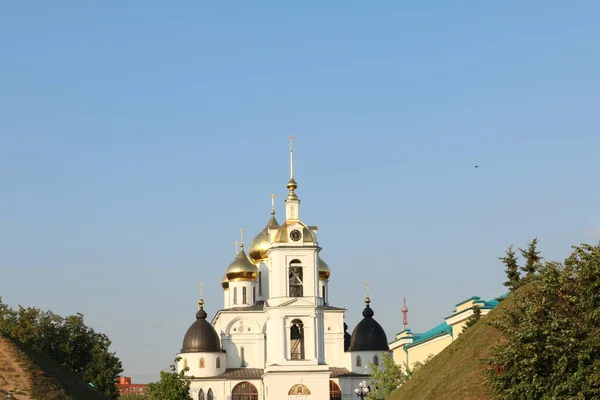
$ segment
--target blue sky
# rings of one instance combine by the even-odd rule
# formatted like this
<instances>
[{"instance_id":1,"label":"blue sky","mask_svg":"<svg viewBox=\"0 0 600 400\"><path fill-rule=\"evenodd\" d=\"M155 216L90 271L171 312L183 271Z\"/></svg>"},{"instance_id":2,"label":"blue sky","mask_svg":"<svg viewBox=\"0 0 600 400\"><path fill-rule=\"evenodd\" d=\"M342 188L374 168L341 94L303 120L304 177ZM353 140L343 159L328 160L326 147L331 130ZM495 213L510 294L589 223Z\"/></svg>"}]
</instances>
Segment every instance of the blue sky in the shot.
<instances>
[{"instance_id":1,"label":"blue sky","mask_svg":"<svg viewBox=\"0 0 600 400\"><path fill-rule=\"evenodd\" d=\"M454 304L475 294L487 299L504 293L502 266L497 259L509 243L522 247L536 235L546 259L562 260L574 244L600 240L600 199L598 150L600 146L599 3L592 1L417 2L283 1L178 2L126 1L3 2L0 6L0 294L9 305L39 306L63 314L83 312L88 324L109 335L128 375L140 382L155 379L177 354L185 331L194 320L199 282L203 280L209 317L223 305L220 280L232 258L240 227L249 239L261 230L269 218L270 193L276 193L280 220L288 172L288 134L296 136L296 173L304 223L318 225L323 257L331 267L330 295L333 305L346 298L348 324L352 329L362 316L365 280L370 280L375 316L391 338L401 329L401 300L406 295L412 331L428 330L452 312Z\"/></svg>"}]
</instances>

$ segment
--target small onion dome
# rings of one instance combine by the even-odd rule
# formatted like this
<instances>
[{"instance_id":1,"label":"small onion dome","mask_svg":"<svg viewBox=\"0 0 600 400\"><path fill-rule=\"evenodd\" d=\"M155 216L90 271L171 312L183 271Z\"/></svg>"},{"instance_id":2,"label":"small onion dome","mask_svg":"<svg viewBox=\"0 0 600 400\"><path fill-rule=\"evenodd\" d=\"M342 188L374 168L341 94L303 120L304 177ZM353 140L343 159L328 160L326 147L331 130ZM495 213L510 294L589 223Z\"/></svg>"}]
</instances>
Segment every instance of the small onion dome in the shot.
<instances>
[{"instance_id":1,"label":"small onion dome","mask_svg":"<svg viewBox=\"0 0 600 400\"><path fill-rule=\"evenodd\" d=\"M292 178L291 178L286 185L290 192L286 198L286 202L288 200L299 200L298 196L295 193L296 188L297 190L298 185L296 181Z\"/></svg>"},{"instance_id":2,"label":"small onion dome","mask_svg":"<svg viewBox=\"0 0 600 400\"><path fill-rule=\"evenodd\" d=\"M379 323L373 319L374 312L370 307L370 300L368 296L365 300L366 306L362 314L364 318L356 326L352 334L350 344L349 351L389 351L388 341L385 332Z\"/></svg>"},{"instance_id":3,"label":"small onion dome","mask_svg":"<svg viewBox=\"0 0 600 400\"><path fill-rule=\"evenodd\" d=\"M199 300L199 309L196 315L196 320L188 329L184 337L181 353L208 352L224 352L221 349L219 336L213 326L206 320L207 314L203 308L204 300Z\"/></svg>"},{"instance_id":4,"label":"small onion dome","mask_svg":"<svg viewBox=\"0 0 600 400\"><path fill-rule=\"evenodd\" d=\"M318 256L318 268L319 280L328 280L330 276L331 272L329 267L326 262L322 260L320 256Z\"/></svg>"},{"instance_id":5,"label":"small onion dome","mask_svg":"<svg viewBox=\"0 0 600 400\"><path fill-rule=\"evenodd\" d=\"M245 252L242 247L232 263L231 263L227 269L226 276L229 281L247 280L254 281L258 276L258 269L251 261L247 256Z\"/></svg>"},{"instance_id":6,"label":"small onion dome","mask_svg":"<svg viewBox=\"0 0 600 400\"><path fill-rule=\"evenodd\" d=\"M249 256L252 261L257 262L264 261L267 257L266 253L271 244L269 233L269 229L275 229L279 227L279 224L276 219L274 215L272 215L268 223L262 231L251 241L249 249Z\"/></svg>"},{"instance_id":7,"label":"small onion dome","mask_svg":"<svg viewBox=\"0 0 600 400\"><path fill-rule=\"evenodd\" d=\"M225 274L222 279L221 283L223 290L228 290L229 288L229 280L227 279L227 275Z\"/></svg>"},{"instance_id":8,"label":"small onion dome","mask_svg":"<svg viewBox=\"0 0 600 400\"><path fill-rule=\"evenodd\" d=\"M298 221L287 221L282 225L280 226L277 233L275 238L275 242L282 243L287 243L289 239L289 233L293 230L292 227L299 224L302 228L302 242L307 243L316 242L313 234L311 230L307 226L302 223Z\"/></svg>"}]
</instances>

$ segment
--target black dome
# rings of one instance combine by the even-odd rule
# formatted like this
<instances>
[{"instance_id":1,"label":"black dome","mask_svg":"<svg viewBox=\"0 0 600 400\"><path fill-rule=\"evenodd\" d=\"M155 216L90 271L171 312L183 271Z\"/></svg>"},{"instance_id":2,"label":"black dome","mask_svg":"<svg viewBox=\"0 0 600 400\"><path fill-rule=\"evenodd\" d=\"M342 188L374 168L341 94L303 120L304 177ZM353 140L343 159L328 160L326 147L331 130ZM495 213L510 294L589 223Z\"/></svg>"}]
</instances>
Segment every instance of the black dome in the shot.
<instances>
[{"instance_id":1,"label":"black dome","mask_svg":"<svg viewBox=\"0 0 600 400\"><path fill-rule=\"evenodd\" d=\"M389 351L389 348L386 335L380 324L372 318L374 314L367 301L366 307L362 314L364 318L356 326L352 334L350 344L349 351Z\"/></svg>"},{"instance_id":2,"label":"black dome","mask_svg":"<svg viewBox=\"0 0 600 400\"><path fill-rule=\"evenodd\" d=\"M206 352L224 352L221 349L219 336L212 325L206 320L207 315L202 306L202 304L196 315L196 320L187 331L184 338L181 353Z\"/></svg>"}]
</instances>

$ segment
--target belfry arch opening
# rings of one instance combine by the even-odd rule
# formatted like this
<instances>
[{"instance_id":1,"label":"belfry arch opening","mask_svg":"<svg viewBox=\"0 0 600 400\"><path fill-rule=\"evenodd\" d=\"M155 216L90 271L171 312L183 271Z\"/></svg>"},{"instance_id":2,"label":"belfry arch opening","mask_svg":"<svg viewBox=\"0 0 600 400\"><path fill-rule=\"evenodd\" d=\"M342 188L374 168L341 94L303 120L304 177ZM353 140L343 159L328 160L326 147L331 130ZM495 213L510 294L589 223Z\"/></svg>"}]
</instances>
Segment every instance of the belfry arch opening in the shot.
<instances>
[{"instance_id":1,"label":"belfry arch opening","mask_svg":"<svg viewBox=\"0 0 600 400\"><path fill-rule=\"evenodd\" d=\"M255 386L249 382L241 382L233 388L232 393L231 400L258 400L258 392Z\"/></svg>"},{"instance_id":2,"label":"belfry arch opening","mask_svg":"<svg viewBox=\"0 0 600 400\"><path fill-rule=\"evenodd\" d=\"M340 386L335 382L331 380L329 382L329 399L332 400L342 400L342 392Z\"/></svg>"},{"instance_id":3,"label":"belfry arch opening","mask_svg":"<svg viewBox=\"0 0 600 400\"><path fill-rule=\"evenodd\" d=\"M290 262L289 267L289 297L303 297L303 269L302 264L299 260L295 259Z\"/></svg>"},{"instance_id":4,"label":"belfry arch opening","mask_svg":"<svg viewBox=\"0 0 600 400\"><path fill-rule=\"evenodd\" d=\"M291 350L290 357L293 360L305 360L304 327L302 321L298 319L296 319L291 322L290 333L290 346Z\"/></svg>"}]
</instances>

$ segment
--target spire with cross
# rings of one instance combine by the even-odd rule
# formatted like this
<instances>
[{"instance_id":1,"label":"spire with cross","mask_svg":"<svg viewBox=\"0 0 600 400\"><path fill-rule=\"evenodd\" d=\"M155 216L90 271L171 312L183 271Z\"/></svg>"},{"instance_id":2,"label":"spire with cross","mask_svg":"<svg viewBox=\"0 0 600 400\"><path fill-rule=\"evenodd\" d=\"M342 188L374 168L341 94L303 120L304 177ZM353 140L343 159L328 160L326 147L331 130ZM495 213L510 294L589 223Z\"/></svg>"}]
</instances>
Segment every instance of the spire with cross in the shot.
<instances>
[{"instance_id":1,"label":"spire with cross","mask_svg":"<svg viewBox=\"0 0 600 400\"><path fill-rule=\"evenodd\" d=\"M275 200L276 196L277 195L273 194L271 196L271 215L274 216L275 214Z\"/></svg>"},{"instance_id":2,"label":"spire with cross","mask_svg":"<svg viewBox=\"0 0 600 400\"><path fill-rule=\"evenodd\" d=\"M203 296L203 290L205 286L203 282L200 282L198 285L198 286L200 289L200 297L198 302L199 310L203 307L204 303Z\"/></svg>"},{"instance_id":3,"label":"spire with cross","mask_svg":"<svg viewBox=\"0 0 600 400\"><path fill-rule=\"evenodd\" d=\"M289 191L285 201L286 207L286 220L299 220L299 205L300 201L298 197L295 192L298 186L298 185L294 178L294 161L293 157L294 153L293 144L293 135L290 135L289 139L290 141L290 178L287 184L287 187Z\"/></svg>"},{"instance_id":4,"label":"spire with cross","mask_svg":"<svg viewBox=\"0 0 600 400\"><path fill-rule=\"evenodd\" d=\"M291 135L289 136L290 144L290 181L293 181L294 179L294 173L293 154L293 135Z\"/></svg>"}]
</instances>

